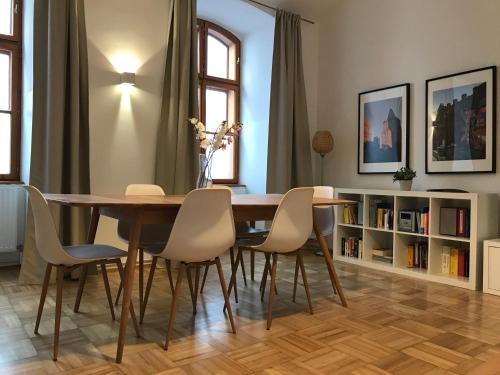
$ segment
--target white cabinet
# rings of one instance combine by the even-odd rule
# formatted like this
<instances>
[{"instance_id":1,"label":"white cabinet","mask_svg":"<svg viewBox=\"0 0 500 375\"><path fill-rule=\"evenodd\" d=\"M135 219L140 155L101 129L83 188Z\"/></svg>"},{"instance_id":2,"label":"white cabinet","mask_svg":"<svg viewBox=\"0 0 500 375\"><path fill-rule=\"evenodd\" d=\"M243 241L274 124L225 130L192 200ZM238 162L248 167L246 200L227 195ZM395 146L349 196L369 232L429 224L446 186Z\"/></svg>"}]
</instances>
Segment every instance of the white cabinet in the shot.
<instances>
[{"instance_id":1,"label":"white cabinet","mask_svg":"<svg viewBox=\"0 0 500 375\"><path fill-rule=\"evenodd\" d=\"M483 292L496 295L500 295L500 239L494 239L492 240L484 241L483 258Z\"/></svg>"}]
</instances>

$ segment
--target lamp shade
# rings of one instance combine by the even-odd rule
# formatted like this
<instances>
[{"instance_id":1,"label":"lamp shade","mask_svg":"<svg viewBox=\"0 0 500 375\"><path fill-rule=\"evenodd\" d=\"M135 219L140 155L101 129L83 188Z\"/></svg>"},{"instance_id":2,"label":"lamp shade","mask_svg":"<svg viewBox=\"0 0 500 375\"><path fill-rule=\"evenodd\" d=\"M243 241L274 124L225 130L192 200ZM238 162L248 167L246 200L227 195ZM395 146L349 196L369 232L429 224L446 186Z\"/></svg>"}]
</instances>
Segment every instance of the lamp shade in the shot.
<instances>
[{"instance_id":1,"label":"lamp shade","mask_svg":"<svg viewBox=\"0 0 500 375\"><path fill-rule=\"evenodd\" d=\"M314 134L312 142L312 146L315 152L323 156L332 151L334 144L334 140L332 135L330 131L326 130L319 130Z\"/></svg>"}]
</instances>

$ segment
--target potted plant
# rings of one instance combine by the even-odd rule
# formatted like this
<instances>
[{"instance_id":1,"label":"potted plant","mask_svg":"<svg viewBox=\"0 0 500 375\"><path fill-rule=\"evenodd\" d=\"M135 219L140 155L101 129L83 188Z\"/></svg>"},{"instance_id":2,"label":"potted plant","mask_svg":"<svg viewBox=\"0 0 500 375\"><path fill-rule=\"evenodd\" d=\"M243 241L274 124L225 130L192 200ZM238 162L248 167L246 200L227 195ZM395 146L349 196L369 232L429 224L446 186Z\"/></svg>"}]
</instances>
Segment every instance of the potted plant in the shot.
<instances>
[{"instance_id":1,"label":"potted plant","mask_svg":"<svg viewBox=\"0 0 500 375\"><path fill-rule=\"evenodd\" d=\"M416 176L416 172L414 171L410 168L406 167L403 167L394 173L393 178L393 182L399 181L400 187L401 190L406 191L410 191L412 186L412 181Z\"/></svg>"}]
</instances>

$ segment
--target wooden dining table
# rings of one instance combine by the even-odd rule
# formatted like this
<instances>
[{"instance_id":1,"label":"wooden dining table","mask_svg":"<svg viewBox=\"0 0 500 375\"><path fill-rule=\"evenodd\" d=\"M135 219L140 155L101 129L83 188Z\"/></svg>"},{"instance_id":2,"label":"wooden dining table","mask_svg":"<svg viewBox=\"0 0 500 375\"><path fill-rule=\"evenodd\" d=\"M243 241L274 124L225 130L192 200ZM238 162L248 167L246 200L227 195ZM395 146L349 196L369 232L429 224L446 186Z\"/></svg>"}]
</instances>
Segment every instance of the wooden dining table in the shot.
<instances>
[{"instance_id":1,"label":"wooden dining table","mask_svg":"<svg viewBox=\"0 0 500 375\"><path fill-rule=\"evenodd\" d=\"M73 207L92 208L91 220L87 239L88 243L94 243L100 215L126 221L130 226L130 233L120 323L117 347L116 362L121 364L123 353L126 330L132 294L137 254L142 225L149 224L170 223L174 222L178 211L184 200L184 196L140 196L106 195L54 194L43 194L49 203ZM283 195L277 194L256 195L252 194L233 194L232 199L233 214L235 222L272 220ZM333 289L337 294L343 306L348 306L330 254L326 239L321 233L316 221L314 219L314 230L325 260ZM313 206L328 206L352 204L355 202L347 200L320 198L313 198Z\"/></svg>"}]
</instances>

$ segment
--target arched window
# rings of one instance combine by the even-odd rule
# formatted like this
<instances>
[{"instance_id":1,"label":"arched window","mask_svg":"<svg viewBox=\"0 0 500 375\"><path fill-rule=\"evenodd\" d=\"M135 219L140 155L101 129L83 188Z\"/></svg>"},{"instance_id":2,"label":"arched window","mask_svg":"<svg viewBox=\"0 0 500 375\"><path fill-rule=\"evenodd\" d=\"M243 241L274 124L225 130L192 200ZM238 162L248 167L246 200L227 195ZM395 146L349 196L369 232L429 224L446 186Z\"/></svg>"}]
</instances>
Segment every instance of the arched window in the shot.
<instances>
[{"instance_id":1,"label":"arched window","mask_svg":"<svg viewBox=\"0 0 500 375\"><path fill-rule=\"evenodd\" d=\"M5 0L0 2L0 181L4 180L19 181L20 120L21 84L21 0Z\"/></svg>"},{"instance_id":2,"label":"arched window","mask_svg":"<svg viewBox=\"0 0 500 375\"><path fill-rule=\"evenodd\" d=\"M199 89L200 117L207 130L207 136L211 136L221 122L226 120L231 124L239 121L240 75L240 42L238 38L227 30L213 23L198 19L199 79ZM212 177L215 183L238 183L239 145L239 140L235 139L234 143L229 146L226 150L215 153L212 168Z\"/></svg>"}]
</instances>

